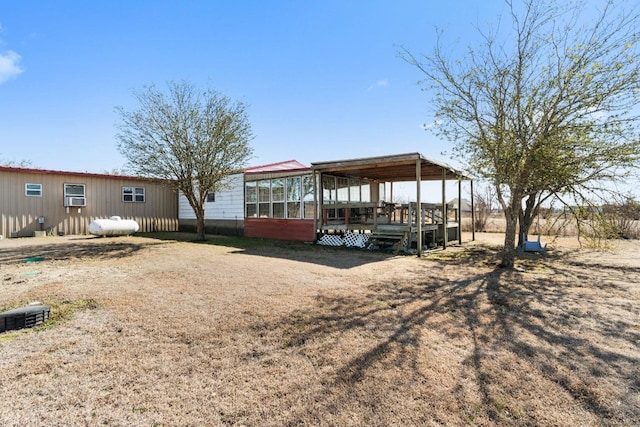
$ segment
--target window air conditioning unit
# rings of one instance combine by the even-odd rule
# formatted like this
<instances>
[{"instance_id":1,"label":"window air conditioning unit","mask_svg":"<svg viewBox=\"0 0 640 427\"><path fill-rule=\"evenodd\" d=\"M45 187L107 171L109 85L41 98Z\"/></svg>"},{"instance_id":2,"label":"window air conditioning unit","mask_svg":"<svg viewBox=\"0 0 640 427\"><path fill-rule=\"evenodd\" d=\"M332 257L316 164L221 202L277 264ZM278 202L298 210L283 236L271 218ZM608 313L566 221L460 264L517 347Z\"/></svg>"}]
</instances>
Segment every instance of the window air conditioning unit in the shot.
<instances>
[{"instance_id":1,"label":"window air conditioning unit","mask_svg":"<svg viewBox=\"0 0 640 427\"><path fill-rule=\"evenodd\" d=\"M64 206L67 207L82 207L86 206L86 198L84 197L65 197L65 202Z\"/></svg>"}]
</instances>

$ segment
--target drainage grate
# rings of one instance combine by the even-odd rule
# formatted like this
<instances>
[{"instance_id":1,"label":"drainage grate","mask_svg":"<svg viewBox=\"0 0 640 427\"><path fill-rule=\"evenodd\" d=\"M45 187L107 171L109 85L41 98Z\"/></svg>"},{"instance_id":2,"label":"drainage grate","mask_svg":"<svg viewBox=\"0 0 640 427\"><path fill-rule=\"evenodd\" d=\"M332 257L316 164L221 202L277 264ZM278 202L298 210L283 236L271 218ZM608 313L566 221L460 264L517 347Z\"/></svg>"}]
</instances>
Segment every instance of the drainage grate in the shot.
<instances>
[{"instance_id":1,"label":"drainage grate","mask_svg":"<svg viewBox=\"0 0 640 427\"><path fill-rule=\"evenodd\" d=\"M0 313L0 332L18 329L33 327L44 322L49 318L50 312L50 307L45 305L33 305L10 310Z\"/></svg>"}]
</instances>

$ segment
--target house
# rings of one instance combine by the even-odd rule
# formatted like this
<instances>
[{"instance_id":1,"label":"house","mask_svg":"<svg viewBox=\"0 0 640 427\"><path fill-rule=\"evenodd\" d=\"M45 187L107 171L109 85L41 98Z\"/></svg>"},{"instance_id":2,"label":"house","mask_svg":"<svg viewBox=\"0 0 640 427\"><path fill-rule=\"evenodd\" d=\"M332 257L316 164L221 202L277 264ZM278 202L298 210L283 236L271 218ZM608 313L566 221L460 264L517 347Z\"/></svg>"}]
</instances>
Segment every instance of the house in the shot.
<instances>
[{"instance_id":1,"label":"house","mask_svg":"<svg viewBox=\"0 0 640 427\"><path fill-rule=\"evenodd\" d=\"M95 219L119 216L125 219L133 219L138 223L141 231L178 231L178 202L176 193L157 180L128 176L58 171L28 168L0 166L0 234L3 238L32 236L37 232L60 235L65 234L87 234L89 223Z\"/></svg>"},{"instance_id":2,"label":"house","mask_svg":"<svg viewBox=\"0 0 640 427\"><path fill-rule=\"evenodd\" d=\"M246 169L244 175L244 189L245 197L244 210L245 216L244 221L245 235L250 237L273 238L277 239L309 242L314 240L316 235L315 221L317 214L317 204L315 196L317 189L312 168L294 160L289 160L284 162L270 164Z\"/></svg>"},{"instance_id":3,"label":"house","mask_svg":"<svg viewBox=\"0 0 640 427\"><path fill-rule=\"evenodd\" d=\"M317 240L324 234L367 233L374 238L399 239L407 247L415 246L419 254L426 243L446 247L448 241L461 239L459 213L462 207L446 202L445 181L458 181L457 200L461 200L461 182L471 178L447 165L428 159L419 153L406 154L313 163L310 167L293 160L248 168L241 174L231 175L226 190L215 194L205 210L205 227L208 232L228 232L246 236L310 242ZM417 190L414 203L398 204L385 199L388 185L392 194L393 182L415 182ZM424 181L442 181L441 203L421 203L420 198L420 184ZM185 197L180 197L180 226L193 228L196 218Z\"/></svg>"},{"instance_id":4,"label":"house","mask_svg":"<svg viewBox=\"0 0 640 427\"><path fill-rule=\"evenodd\" d=\"M236 173L227 177L221 184L221 191L207 194L207 199L205 203L205 232L211 234L243 235L244 226L244 173ZM186 197L181 191L179 194L179 227L181 231L195 232L196 228L196 216Z\"/></svg>"},{"instance_id":5,"label":"house","mask_svg":"<svg viewBox=\"0 0 640 427\"><path fill-rule=\"evenodd\" d=\"M469 177L445 164L428 159L419 153L404 154L313 163L309 166L293 160L252 167L228 176L219 191L207 195L205 207L205 232L309 242L316 241L325 235L361 234L381 244L389 241L406 249L415 248L419 254L425 246L446 246L448 241L461 240L460 218L461 206L461 182ZM95 219L117 216L137 221L141 231L171 231L195 229L195 216L185 197L171 190L158 180L127 176L56 171L0 166L0 230L2 237L33 236L36 232L55 234L87 234L89 223ZM424 180L442 182L441 203L422 203L421 198L421 184ZM416 187L415 201L397 204L393 199L394 182L414 182ZM457 204L446 203L445 184L448 180L458 182Z\"/></svg>"},{"instance_id":6,"label":"house","mask_svg":"<svg viewBox=\"0 0 640 427\"><path fill-rule=\"evenodd\" d=\"M223 234L305 241L313 240L313 197L312 175L311 168L295 160L288 160L270 164L246 168L242 173L232 174L221 185L222 191L209 194L205 206L205 232L212 234ZM196 231L196 216L184 195L179 195L179 219L180 229L184 231ZM285 185L288 190L286 197L284 193Z\"/></svg>"}]
</instances>

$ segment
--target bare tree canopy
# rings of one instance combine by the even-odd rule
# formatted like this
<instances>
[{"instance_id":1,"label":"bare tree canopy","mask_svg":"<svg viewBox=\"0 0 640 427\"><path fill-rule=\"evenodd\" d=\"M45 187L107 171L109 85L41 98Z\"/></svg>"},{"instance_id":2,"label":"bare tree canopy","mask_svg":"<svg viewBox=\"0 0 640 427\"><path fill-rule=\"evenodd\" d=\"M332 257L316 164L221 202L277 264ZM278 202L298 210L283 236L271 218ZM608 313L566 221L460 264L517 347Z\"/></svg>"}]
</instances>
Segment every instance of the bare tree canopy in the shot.
<instances>
[{"instance_id":1,"label":"bare tree canopy","mask_svg":"<svg viewBox=\"0 0 640 427\"><path fill-rule=\"evenodd\" d=\"M204 205L208 193L221 190L226 177L241 170L253 153L249 143L253 136L248 118L246 105L240 102L234 103L227 97L211 89L200 91L188 82L168 82L168 93L161 92L154 84L134 93L140 107L134 111L127 111L120 107L116 108L122 119L117 136L119 150L127 158L129 168L138 175L162 179L185 195L196 215L198 239L204 240Z\"/></svg>"},{"instance_id":2,"label":"bare tree canopy","mask_svg":"<svg viewBox=\"0 0 640 427\"><path fill-rule=\"evenodd\" d=\"M6 159L4 159L0 157L0 166L15 167L32 167L32 162L29 160L22 160L18 161Z\"/></svg>"},{"instance_id":3,"label":"bare tree canopy","mask_svg":"<svg viewBox=\"0 0 640 427\"><path fill-rule=\"evenodd\" d=\"M533 214L548 197L569 193L582 197L595 188L606 188L606 183L622 179L637 165L640 158L638 102L640 98L640 67L638 49L640 20L635 4L598 2L600 10L585 2L556 2L552 0L507 0L509 28L497 28L493 32L479 31L481 37L478 45L468 47L465 57L451 59L443 47L441 36L431 56L417 58L405 49L401 52L402 57L425 74L425 89L432 93L437 123L436 133L454 143L455 151L475 173L487 179L495 187L497 198L505 214L506 226L503 266L514 266L515 240L518 220L524 232L528 231Z\"/></svg>"}]
</instances>

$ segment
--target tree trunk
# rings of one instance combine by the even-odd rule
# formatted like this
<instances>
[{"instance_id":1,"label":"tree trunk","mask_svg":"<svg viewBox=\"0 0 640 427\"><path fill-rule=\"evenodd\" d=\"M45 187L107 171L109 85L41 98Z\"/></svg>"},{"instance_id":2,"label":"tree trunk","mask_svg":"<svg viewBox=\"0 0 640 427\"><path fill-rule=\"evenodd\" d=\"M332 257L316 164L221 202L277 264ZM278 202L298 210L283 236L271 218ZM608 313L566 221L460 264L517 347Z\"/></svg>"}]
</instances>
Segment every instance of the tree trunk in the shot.
<instances>
[{"instance_id":1,"label":"tree trunk","mask_svg":"<svg viewBox=\"0 0 640 427\"><path fill-rule=\"evenodd\" d=\"M533 219L538 215L539 211L539 206L536 206L537 195L529 195L526 201L524 210L520 213L519 218L518 246L523 245L524 241L528 241L528 234L533 223Z\"/></svg>"},{"instance_id":2,"label":"tree trunk","mask_svg":"<svg viewBox=\"0 0 640 427\"><path fill-rule=\"evenodd\" d=\"M195 210L196 216L196 234L197 232L196 240L199 241L204 241L206 240L205 231L205 213L203 208L201 209L197 209Z\"/></svg>"},{"instance_id":3,"label":"tree trunk","mask_svg":"<svg viewBox=\"0 0 640 427\"><path fill-rule=\"evenodd\" d=\"M514 265L516 251L515 247L516 235L518 220L518 214L511 208L505 211L506 228L505 233L505 241L501 264L500 267L505 268L512 268Z\"/></svg>"}]
</instances>

